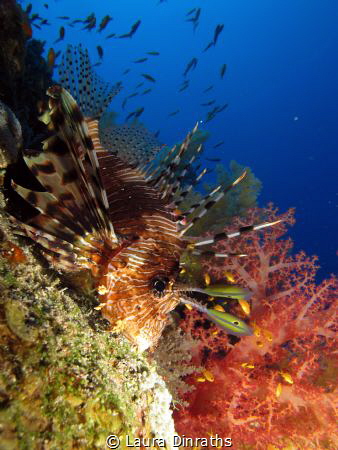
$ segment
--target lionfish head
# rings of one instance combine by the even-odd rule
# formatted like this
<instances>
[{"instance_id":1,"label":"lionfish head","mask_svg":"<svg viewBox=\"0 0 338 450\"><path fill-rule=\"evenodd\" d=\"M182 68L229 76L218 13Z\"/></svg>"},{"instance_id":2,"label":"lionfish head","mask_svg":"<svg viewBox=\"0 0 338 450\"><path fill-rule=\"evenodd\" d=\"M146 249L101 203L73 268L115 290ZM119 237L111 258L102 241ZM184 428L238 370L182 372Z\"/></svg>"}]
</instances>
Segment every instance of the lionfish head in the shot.
<instances>
[{"instance_id":1,"label":"lionfish head","mask_svg":"<svg viewBox=\"0 0 338 450\"><path fill-rule=\"evenodd\" d=\"M116 255L112 258L107 266L107 271L99 281L98 293L102 288L100 298L103 316L112 324L112 330L120 331L141 350L151 347L156 343L168 321L168 313L174 309L179 302L179 294L175 290L180 268L179 264L182 242L177 237L168 241L162 240L156 233L152 239L139 239L135 242L125 247Z\"/></svg>"}]
</instances>

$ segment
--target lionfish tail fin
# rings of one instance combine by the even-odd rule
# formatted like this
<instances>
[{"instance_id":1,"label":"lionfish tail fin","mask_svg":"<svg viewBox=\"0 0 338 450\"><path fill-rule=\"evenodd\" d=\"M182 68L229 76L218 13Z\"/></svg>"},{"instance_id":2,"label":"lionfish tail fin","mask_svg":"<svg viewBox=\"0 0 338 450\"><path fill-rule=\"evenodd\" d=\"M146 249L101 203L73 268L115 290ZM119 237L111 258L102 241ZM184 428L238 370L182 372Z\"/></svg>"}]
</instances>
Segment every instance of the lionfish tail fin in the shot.
<instances>
[{"instance_id":1,"label":"lionfish tail fin","mask_svg":"<svg viewBox=\"0 0 338 450\"><path fill-rule=\"evenodd\" d=\"M115 96L121 89L121 83L112 84L101 79L92 68L87 49L83 49L81 45L77 46L68 45L66 52L63 55L59 70L60 84L74 97L85 117L99 119L102 114Z\"/></svg>"}]
</instances>

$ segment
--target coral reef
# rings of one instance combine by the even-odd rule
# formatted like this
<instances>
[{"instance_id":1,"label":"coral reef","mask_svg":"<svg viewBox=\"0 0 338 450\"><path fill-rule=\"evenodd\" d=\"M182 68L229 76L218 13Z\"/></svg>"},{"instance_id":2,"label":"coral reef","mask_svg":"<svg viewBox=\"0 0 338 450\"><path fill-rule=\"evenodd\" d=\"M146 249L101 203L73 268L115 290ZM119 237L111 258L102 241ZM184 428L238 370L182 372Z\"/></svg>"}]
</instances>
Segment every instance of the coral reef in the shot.
<instances>
[{"instance_id":1,"label":"coral reef","mask_svg":"<svg viewBox=\"0 0 338 450\"><path fill-rule=\"evenodd\" d=\"M0 3L0 21L2 25L0 31L0 98L13 112L21 123L24 141L29 142L33 135L37 135L40 131L38 103L44 100L46 90L52 83L51 75L47 64L42 55L44 43L32 38L32 33L27 15L14 0L7 0Z\"/></svg>"},{"instance_id":2,"label":"coral reef","mask_svg":"<svg viewBox=\"0 0 338 450\"><path fill-rule=\"evenodd\" d=\"M22 144L22 137L21 126L19 122L11 110L5 105L0 101L0 169L4 169L10 164L16 162L18 155L19 150L21 150Z\"/></svg>"},{"instance_id":3,"label":"coral reef","mask_svg":"<svg viewBox=\"0 0 338 450\"><path fill-rule=\"evenodd\" d=\"M232 251L246 253L247 258L229 258L222 266L210 260L206 262L204 268L213 279L220 280L230 276L234 283L248 287L252 292L250 323L254 329L254 335L240 339L232 338L206 323L198 312L188 312L180 327L194 338L194 345L191 350L193 364L200 365L213 376L209 379L198 374L188 376L186 380L196 389L183 397L190 405L175 412L175 422L178 433L188 436L199 437L217 433L220 437L231 437L234 449L272 449L337 448L338 439L336 425L334 418L338 368L335 355L336 347L335 333L337 329L337 279L333 276L317 286L314 281L318 267L316 257L308 257L303 252L291 255L292 239L280 239L286 231L286 225L294 222L292 209L279 217L273 205L265 209L255 208L249 211L247 219L236 219L230 229L265 220L283 219L280 223L262 233L244 235L230 242L224 241L217 244L217 251ZM227 307L238 316L246 317L237 300L230 300Z\"/></svg>"},{"instance_id":4,"label":"coral reef","mask_svg":"<svg viewBox=\"0 0 338 450\"><path fill-rule=\"evenodd\" d=\"M107 328L107 323L94 308L96 303L92 296L75 293L67 288L54 272L43 268L33 256L28 245L17 241L10 231L6 218L0 209L1 240L0 245L0 359L1 363L0 388L0 447L8 449L29 448L70 449L103 448L108 434L120 435L123 449L125 436L155 436L168 439L168 447L175 431L170 409L171 397L162 378L158 375L155 363L147 361L147 356L138 354L123 337L112 334Z\"/></svg>"}]
</instances>

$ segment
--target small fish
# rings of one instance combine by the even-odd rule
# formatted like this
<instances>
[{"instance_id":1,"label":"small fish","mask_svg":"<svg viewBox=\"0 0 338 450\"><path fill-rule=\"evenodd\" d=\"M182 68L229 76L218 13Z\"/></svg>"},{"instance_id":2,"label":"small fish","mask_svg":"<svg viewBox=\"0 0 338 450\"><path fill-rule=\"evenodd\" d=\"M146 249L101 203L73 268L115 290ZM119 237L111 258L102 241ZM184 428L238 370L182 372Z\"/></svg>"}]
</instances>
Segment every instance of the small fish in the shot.
<instances>
[{"instance_id":1,"label":"small fish","mask_svg":"<svg viewBox=\"0 0 338 450\"><path fill-rule=\"evenodd\" d=\"M238 286L221 284L217 284L211 285L203 289L197 289L199 290L193 289L197 292L203 293L209 295L209 296L231 298L239 300L242 299L248 300L251 296L251 292L247 288L243 288Z\"/></svg>"},{"instance_id":2,"label":"small fish","mask_svg":"<svg viewBox=\"0 0 338 450\"><path fill-rule=\"evenodd\" d=\"M144 109L144 107L142 107L138 109L135 111L135 118L137 118L143 113Z\"/></svg>"},{"instance_id":3,"label":"small fish","mask_svg":"<svg viewBox=\"0 0 338 450\"><path fill-rule=\"evenodd\" d=\"M87 24L86 26L82 28L83 30L87 29L89 31L96 27L96 18L94 13L92 13L85 19L83 23Z\"/></svg>"},{"instance_id":4,"label":"small fish","mask_svg":"<svg viewBox=\"0 0 338 450\"><path fill-rule=\"evenodd\" d=\"M203 52L205 52L210 48L213 46L214 46L214 42L212 41L210 42L209 43L204 49Z\"/></svg>"},{"instance_id":5,"label":"small fish","mask_svg":"<svg viewBox=\"0 0 338 450\"><path fill-rule=\"evenodd\" d=\"M30 13L32 10L32 3L29 3L26 8L25 12L27 13L25 14L30 14Z\"/></svg>"},{"instance_id":6,"label":"small fish","mask_svg":"<svg viewBox=\"0 0 338 450\"><path fill-rule=\"evenodd\" d=\"M205 158L207 161L212 162L221 162L221 159L217 158Z\"/></svg>"},{"instance_id":7,"label":"small fish","mask_svg":"<svg viewBox=\"0 0 338 450\"><path fill-rule=\"evenodd\" d=\"M213 102L214 104L216 100L211 100L211 101L204 103L201 104L201 106L209 106L213 104Z\"/></svg>"},{"instance_id":8,"label":"small fish","mask_svg":"<svg viewBox=\"0 0 338 450\"><path fill-rule=\"evenodd\" d=\"M93 22L91 21L95 18L95 14L93 13L92 13L86 17L87 18L82 21L80 19L79 21L84 23L88 23Z\"/></svg>"},{"instance_id":9,"label":"small fish","mask_svg":"<svg viewBox=\"0 0 338 450\"><path fill-rule=\"evenodd\" d=\"M190 10L186 13L186 16L189 16L196 11L196 8L194 8Z\"/></svg>"},{"instance_id":10,"label":"small fish","mask_svg":"<svg viewBox=\"0 0 338 450\"><path fill-rule=\"evenodd\" d=\"M189 80L184 80L179 89L179 92L181 92L188 88L189 86Z\"/></svg>"},{"instance_id":11,"label":"small fish","mask_svg":"<svg viewBox=\"0 0 338 450\"><path fill-rule=\"evenodd\" d=\"M78 23L84 23L84 21L80 19L76 19L74 20L69 24L72 26ZM58 18L69 19L69 17L65 16L63 16Z\"/></svg>"},{"instance_id":12,"label":"small fish","mask_svg":"<svg viewBox=\"0 0 338 450\"><path fill-rule=\"evenodd\" d=\"M234 335L239 336L248 335L252 335L252 330L245 322L234 316L228 313L219 311L212 309L206 309L206 313L209 319L210 319L227 332Z\"/></svg>"},{"instance_id":13,"label":"small fish","mask_svg":"<svg viewBox=\"0 0 338 450\"><path fill-rule=\"evenodd\" d=\"M279 384L277 385L275 394L277 398L279 398L282 392L282 385L281 383L277 383Z\"/></svg>"},{"instance_id":14,"label":"small fish","mask_svg":"<svg viewBox=\"0 0 338 450\"><path fill-rule=\"evenodd\" d=\"M106 39L112 38L116 36L116 33L112 33L108 35L107 34Z\"/></svg>"},{"instance_id":15,"label":"small fish","mask_svg":"<svg viewBox=\"0 0 338 450\"><path fill-rule=\"evenodd\" d=\"M130 72L130 69L128 68L123 72L123 76L124 75Z\"/></svg>"},{"instance_id":16,"label":"small fish","mask_svg":"<svg viewBox=\"0 0 338 450\"><path fill-rule=\"evenodd\" d=\"M204 122L206 123L215 118L217 113L218 113L218 108L220 107L216 106L210 111L208 111L207 116Z\"/></svg>"},{"instance_id":17,"label":"small fish","mask_svg":"<svg viewBox=\"0 0 338 450\"><path fill-rule=\"evenodd\" d=\"M227 68L227 64L223 64L220 69L220 76L222 80L223 78Z\"/></svg>"},{"instance_id":18,"label":"small fish","mask_svg":"<svg viewBox=\"0 0 338 450\"><path fill-rule=\"evenodd\" d=\"M65 29L62 25L59 30L59 37L54 43L60 42L60 41L64 39L65 35Z\"/></svg>"},{"instance_id":19,"label":"small fish","mask_svg":"<svg viewBox=\"0 0 338 450\"><path fill-rule=\"evenodd\" d=\"M103 50L101 46L99 45L95 48L97 48L97 51L100 59L104 58L103 57Z\"/></svg>"},{"instance_id":20,"label":"small fish","mask_svg":"<svg viewBox=\"0 0 338 450\"><path fill-rule=\"evenodd\" d=\"M150 51L146 53L149 55L157 56L161 54L160 53L156 51Z\"/></svg>"},{"instance_id":21,"label":"small fish","mask_svg":"<svg viewBox=\"0 0 338 450\"><path fill-rule=\"evenodd\" d=\"M235 283L235 279L233 274L231 272L227 271L225 273L224 271L224 276L228 282L229 281L231 283Z\"/></svg>"},{"instance_id":22,"label":"small fish","mask_svg":"<svg viewBox=\"0 0 338 450\"><path fill-rule=\"evenodd\" d=\"M138 118L143 112L144 111L144 107L140 107L142 108L137 109L129 114L126 118L126 122L132 117Z\"/></svg>"},{"instance_id":23,"label":"small fish","mask_svg":"<svg viewBox=\"0 0 338 450\"><path fill-rule=\"evenodd\" d=\"M193 23L193 30L195 31L197 27L199 22L198 21L200 16L201 10L201 8L197 8L195 11L195 15L191 18L185 20Z\"/></svg>"},{"instance_id":24,"label":"small fish","mask_svg":"<svg viewBox=\"0 0 338 450\"><path fill-rule=\"evenodd\" d=\"M214 34L213 40L213 44L216 45L218 38L220 34L224 28L224 24L218 24L215 29Z\"/></svg>"},{"instance_id":25,"label":"small fish","mask_svg":"<svg viewBox=\"0 0 338 450\"><path fill-rule=\"evenodd\" d=\"M197 58L193 57L187 65L183 74L183 76L186 76L190 70L191 70L195 69L198 61Z\"/></svg>"},{"instance_id":26,"label":"small fish","mask_svg":"<svg viewBox=\"0 0 338 450\"><path fill-rule=\"evenodd\" d=\"M224 141L221 141L219 142L213 146L213 148L217 148L224 144Z\"/></svg>"},{"instance_id":27,"label":"small fish","mask_svg":"<svg viewBox=\"0 0 338 450\"><path fill-rule=\"evenodd\" d=\"M33 23L32 25L36 28L40 30L41 30L41 26L38 25Z\"/></svg>"},{"instance_id":28,"label":"small fish","mask_svg":"<svg viewBox=\"0 0 338 450\"><path fill-rule=\"evenodd\" d=\"M146 89L140 94L143 95L144 95L149 93L153 90L150 88Z\"/></svg>"},{"instance_id":29,"label":"small fish","mask_svg":"<svg viewBox=\"0 0 338 450\"><path fill-rule=\"evenodd\" d=\"M244 368L254 369L255 368L254 364L249 363L245 362L240 365Z\"/></svg>"},{"instance_id":30,"label":"small fish","mask_svg":"<svg viewBox=\"0 0 338 450\"><path fill-rule=\"evenodd\" d=\"M106 15L102 20L99 26L98 31L99 32L100 32L104 29L105 29L109 22L113 19L110 15Z\"/></svg>"},{"instance_id":31,"label":"small fish","mask_svg":"<svg viewBox=\"0 0 338 450\"><path fill-rule=\"evenodd\" d=\"M52 70L54 66L56 57L56 54L53 48L50 48L48 52L47 59L47 65L50 70Z\"/></svg>"},{"instance_id":32,"label":"small fish","mask_svg":"<svg viewBox=\"0 0 338 450\"><path fill-rule=\"evenodd\" d=\"M212 382L214 381L214 376L211 371L210 371L206 369L204 370L203 371L203 375L207 381Z\"/></svg>"},{"instance_id":33,"label":"small fish","mask_svg":"<svg viewBox=\"0 0 338 450\"><path fill-rule=\"evenodd\" d=\"M125 121L127 122L129 119L135 115L135 114L134 110L133 112L129 113L126 118Z\"/></svg>"},{"instance_id":34,"label":"small fish","mask_svg":"<svg viewBox=\"0 0 338 450\"><path fill-rule=\"evenodd\" d=\"M49 7L50 6L46 3L45 3L42 5L46 8L44 9L48 9Z\"/></svg>"},{"instance_id":35,"label":"small fish","mask_svg":"<svg viewBox=\"0 0 338 450\"><path fill-rule=\"evenodd\" d=\"M213 89L213 85L211 85L207 87L203 92L204 93L208 92Z\"/></svg>"},{"instance_id":36,"label":"small fish","mask_svg":"<svg viewBox=\"0 0 338 450\"><path fill-rule=\"evenodd\" d=\"M180 110L178 109L168 114L168 117L170 117L174 116L179 113Z\"/></svg>"},{"instance_id":37,"label":"small fish","mask_svg":"<svg viewBox=\"0 0 338 450\"><path fill-rule=\"evenodd\" d=\"M217 113L221 112L227 108L228 106L228 104L225 104L220 107L218 107L217 112Z\"/></svg>"},{"instance_id":38,"label":"small fish","mask_svg":"<svg viewBox=\"0 0 338 450\"><path fill-rule=\"evenodd\" d=\"M204 281L206 286L209 286L211 282L211 279L209 274L207 273L205 273L204 276Z\"/></svg>"},{"instance_id":39,"label":"small fish","mask_svg":"<svg viewBox=\"0 0 338 450\"><path fill-rule=\"evenodd\" d=\"M142 82L138 83L135 87L135 89L137 89L145 84L143 83L145 82Z\"/></svg>"},{"instance_id":40,"label":"small fish","mask_svg":"<svg viewBox=\"0 0 338 450\"><path fill-rule=\"evenodd\" d=\"M126 105L128 98L127 96L123 101L121 107L122 105L122 109L124 109Z\"/></svg>"},{"instance_id":41,"label":"small fish","mask_svg":"<svg viewBox=\"0 0 338 450\"><path fill-rule=\"evenodd\" d=\"M238 301L243 311L246 315L250 315L250 305L247 300L243 299L239 299Z\"/></svg>"},{"instance_id":42,"label":"small fish","mask_svg":"<svg viewBox=\"0 0 338 450\"><path fill-rule=\"evenodd\" d=\"M135 63L142 63L148 60L148 58L146 57L142 58L140 58L140 59L132 61Z\"/></svg>"},{"instance_id":43,"label":"small fish","mask_svg":"<svg viewBox=\"0 0 338 450\"><path fill-rule=\"evenodd\" d=\"M48 21L47 19L43 19L40 23L40 25L51 25Z\"/></svg>"},{"instance_id":44,"label":"small fish","mask_svg":"<svg viewBox=\"0 0 338 450\"><path fill-rule=\"evenodd\" d=\"M140 94L137 92L135 92L131 94L126 98L132 98Z\"/></svg>"},{"instance_id":45,"label":"small fish","mask_svg":"<svg viewBox=\"0 0 338 450\"><path fill-rule=\"evenodd\" d=\"M120 38L131 38L135 33L139 27L141 23L141 20L137 20L132 26L131 29L128 33L118 36Z\"/></svg>"},{"instance_id":46,"label":"small fish","mask_svg":"<svg viewBox=\"0 0 338 450\"><path fill-rule=\"evenodd\" d=\"M280 374L285 381L290 384L293 384L294 383L292 378L290 374L287 372L285 372L281 371Z\"/></svg>"},{"instance_id":47,"label":"small fish","mask_svg":"<svg viewBox=\"0 0 338 450\"><path fill-rule=\"evenodd\" d=\"M207 380L203 377L197 377L196 376L195 381L200 382L204 382Z\"/></svg>"},{"instance_id":48,"label":"small fish","mask_svg":"<svg viewBox=\"0 0 338 450\"><path fill-rule=\"evenodd\" d=\"M158 138L157 137L159 136L160 132L160 130L158 130L154 133L154 137Z\"/></svg>"},{"instance_id":49,"label":"small fish","mask_svg":"<svg viewBox=\"0 0 338 450\"><path fill-rule=\"evenodd\" d=\"M68 20L71 18L68 16L59 16L56 18L63 20ZM73 22L71 23L73 23L77 22L75 21Z\"/></svg>"},{"instance_id":50,"label":"small fish","mask_svg":"<svg viewBox=\"0 0 338 450\"><path fill-rule=\"evenodd\" d=\"M156 82L155 78L154 78L150 75L145 73L140 75L144 76L143 77L149 81L154 82Z\"/></svg>"},{"instance_id":51,"label":"small fish","mask_svg":"<svg viewBox=\"0 0 338 450\"><path fill-rule=\"evenodd\" d=\"M213 309L216 311L223 312L225 312L224 308L220 305L215 305Z\"/></svg>"}]
</instances>

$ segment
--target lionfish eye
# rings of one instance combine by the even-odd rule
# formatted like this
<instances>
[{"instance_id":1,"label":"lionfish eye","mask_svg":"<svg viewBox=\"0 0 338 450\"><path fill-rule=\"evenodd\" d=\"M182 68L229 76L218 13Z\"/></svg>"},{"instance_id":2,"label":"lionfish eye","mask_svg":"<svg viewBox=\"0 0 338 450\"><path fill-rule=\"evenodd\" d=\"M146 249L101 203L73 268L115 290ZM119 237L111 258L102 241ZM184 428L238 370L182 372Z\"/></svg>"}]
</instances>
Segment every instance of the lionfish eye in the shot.
<instances>
[{"instance_id":1,"label":"lionfish eye","mask_svg":"<svg viewBox=\"0 0 338 450\"><path fill-rule=\"evenodd\" d=\"M157 276L158 277L153 278L151 282L153 292L156 296L161 297L163 294L168 285L169 280L165 277L161 277Z\"/></svg>"}]
</instances>

